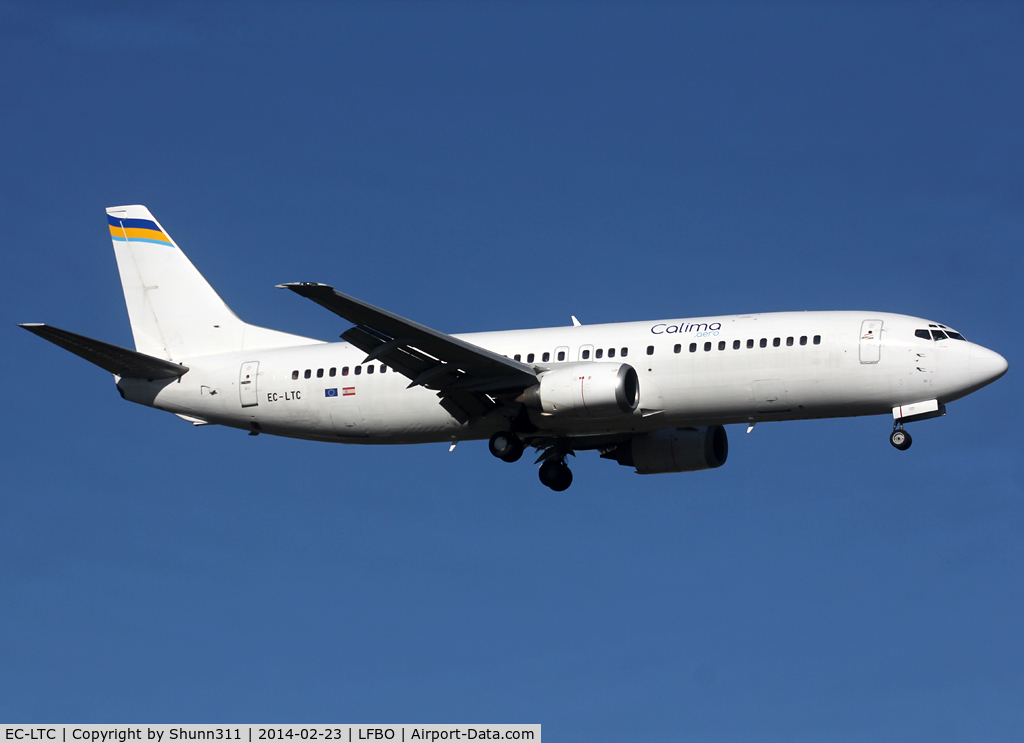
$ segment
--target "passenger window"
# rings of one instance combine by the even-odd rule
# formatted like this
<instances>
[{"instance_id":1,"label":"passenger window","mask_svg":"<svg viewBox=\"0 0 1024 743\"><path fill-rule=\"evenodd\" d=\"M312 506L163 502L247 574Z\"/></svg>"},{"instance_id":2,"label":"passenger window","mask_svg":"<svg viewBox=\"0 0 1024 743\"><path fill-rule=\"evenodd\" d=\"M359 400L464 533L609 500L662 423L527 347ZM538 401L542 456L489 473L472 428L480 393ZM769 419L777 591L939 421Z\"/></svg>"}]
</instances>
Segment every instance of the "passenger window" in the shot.
<instances>
[{"instance_id":1,"label":"passenger window","mask_svg":"<svg viewBox=\"0 0 1024 743\"><path fill-rule=\"evenodd\" d=\"M346 366L342 368L342 376L348 376L349 374L349 367Z\"/></svg>"},{"instance_id":2,"label":"passenger window","mask_svg":"<svg viewBox=\"0 0 1024 743\"><path fill-rule=\"evenodd\" d=\"M513 357L515 361L520 362L521 360L521 354L517 354Z\"/></svg>"},{"instance_id":3,"label":"passenger window","mask_svg":"<svg viewBox=\"0 0 1024 743\"><path fill-rule=\"evenodd\" d=\"M748 339L746 343L746 348L750 349L754 347L754 340L752 339Z\"/></svg>"},{"instance_id":4,"label":"passenger window","mask_svg":"<svg viewBox=\"0 0 1024 743\"><path fill-rule=\"evenodd\" d=\"M676 354L680 353L681 351L681 344L675 344L673 349Z\"/></svg>"},{"instance_id":5,"label":"passenger window","mask_svg":"<svg viewBox=\"0 0 1024 743\"><path fill-rule=\"evenodd\" d=\"M590 350L588 349L584 349L581 354L581 359L585 360L589 359L590 355Z\"/></svg>"},{"instance_id":6,"label":"passenger window","mask_svg":"<svg viewBox=\"0 0 1024 743\"><path fill-rule=\"evenodd\" d=\"M766 348L767 346L767 339L765 338L761 338L759 344L761 348Z\"/></svg>"},{"instance_id":7,"label":"passenger window","mask_svg":"<svg viewBox=\"0 0 1024 743\"><path fill-rule=\"evenodd\" d=\"M695 343L691 343L689 347L689 350L691 353L696 352L697 348L697 344Z\"/></svg>"},{"instance_id":8,"label":"passenger window","mask_svg":"<svg viewBox=\"0 0 1024 743\"><path fill-rule=\"evenodd\" d=\"M380 373L384 374L387 370L387 366L383 364L380 367Z\"/></svg>"},{"instance_id":9,"label":"passenger window","mask_svg":"<svg viewBox=\"0 0 1024 743\"><path fill-rule=\"evenodd\" d=\"M550 353L545 351L542 355L542 362L548 362L550 359Z\"/></svg>"},{"instance_id":10,"label":"passenger window","mask_svg":"<svg viewBox=\"0 0 1024 743\"><path fill-rule=\"evenodd\" d=\"M623 346L620 350L620 357L627 357L628 352L628 348Z\"/></svg>"},{"instance_id":11,"label":"passenger window","mask_svg":"<svg viewBox=\"0 0 1024 743\"><path fill-rule=\"evenodd\" d=\"M595 358L599 359L603 358L604 350L605 349L596 349L595 354Z\"/></svg>"},{"instance_id":12,"label":"passenger window","mask_svg":"<svg viewBox=\"0 0 1024 743\"><path fill-rule=\"evenodd\" d=\"M375 370L375 365L371 364L367 366L367 374L373 374Z\"/></svg>"},{"instance_id":13,"label":"passenger window","mask_svg":"<svg viewBox=\"0 0 1024 743\"><path fill-rule=\"evenodd\" d=\"M299 371L295 369L292 373L291 378L296 381L299 377Z\"/></svg>"},{"instance_id":14,"label":"passenger window","mask_svg":"<svg viewBox=\"0 0 1024 743\"><path fill-rule=\"evenodd\" d=\"M329 376L331 377L335 377L336 375L337 370L335 367L331 367L329 371Z\"/></svg>"},{"instance_id":15,"label":"passenger window","mask_svg":"<svg viewBox=\"0 0 1024 743\"><path fill-rule=\"evenodd\" d=\"M608 357L611 358L615 357L616 350L615 348L611 348L609 349L608 350Z\"/></svg>"},{"instance_id":16,"label":"passenger window","mask_svg":"<svg viewBox=\"0 0 1024 743\"><path fill-rule=\"evenodd\" d=\"M706 352L710 351L712 347L712 343L710 342L705 342L704 347L704 351Z\"/></svg>"},{"instance_id":17,"label":"passenger window","mask_svg":"<svg viewBox=\"0 0 1024 743\"><path fill-rule=\"evenodd\" d=\"M361 373L361 366L356 366L354 369L354 374L356 375L360 375Z\"/></svg>"},{"instance_id":18,"label":"passenger window","mask_svg":"<svg viewBox=\"0 0 1024 743\"><path fill-rule=\"evenodd\" d=\"M304 378L307 379L311 378L311 371L312 370L308 369L304 371Z\"/></svg>"},{"instance_id":19,"label":"passenger window","mask_svg":"<svg viewBox=\"0 0 1024 743\"><path fill-rule=\"evenodd\" d=\"M933 338L937 341L941 340L945 340L947 338L946 334L942 331L938 330L933 330L932 333Z\"/></svg>"},{"instance_id":20,"label":"passenger window","mask_svg":"<svg viewBox=\"0 0 1024 743\"><path fill-rule=\"evenodd\" d=\"M773 339L773 347L780 347L781 343L781 338L777 337Z\"/></svg>"},{"instance_id":21,"label":"passenger window","mask_svg":"<svg viewBox=\"0 0 1024 743\"><path fill-rule=\"evenodd\" d=\"M735 350L740 348L741 344L740 340L734 340L733 345L733 349Z\"/></svg>"},{"instance_id":22,"label":"passenger window","mask_svg":"<svg viewBox=\"0 0 1024 743\"><path fill-rule=\"evenodd\" d=\"M557 355L558 362L559 361L564 361L565 359L565 352L563 351L559 351Z\"/></svg>"},{"instance_id":23,"label":"passenger window","mask_svg":"<svg viewBox=\"0 0 1024 743\"><path fill-rule=\"evenodd\" d=\"M535 354L531 353L527 355L527 362L529 363L533 363L535 358Z\"/></svg>"},{"instance_id":24,"label":"passenger window","mask_svg":"<svg viewBox=\"0 0 1024 743\"><path fill-rule=\"evenodd\" d=\"M726 342L724 341L720 341L718 345L718 350L725 350L726 346Z\"/></svg>"},{"instance_id":25,"label":"passenger window","mask_svg":"<svg viewBox=\"0 0 1024 743\"><path fill-rule=\"evenodd\" d=\"M813 344L818 346L821 342L821 336L816 334L813 338Z\"/></svg>"},{"instance_id":26,"label":"passenger window","mask_svg":"<svg viewBox=\"0 0 1024 743\"><path fill-rule=\"evenodd\" d=\"M789 346L793 346L794 344L794 338L792 337L787 337L786 341L786 345Z\"/></svg>"},{"instance_id":27,"label":"passenger window","mask_svg":"<svg viewBox=\"0 0 1024 743\"><path fill-rule=\"evenodd\" d=\"M654 347L653 345L649 345L646 350L648 356L649 355L653 355L654 353Z\"/></svg>"},{"instance_id":28,"label":"passenger window","mask_svg":"<svg viewBox=\"0 0 1024 743\"><path fill-rule=\"evenodd\" d=\"M927 340L931 340L931 337L929 331L925 329L919 329L915 331L915 336Z\"/></svg>"},{"instance_id":29,"label":"passenger window","mask_svg":"<svg viewBox=\"0 0 1024 743\"><path fill-rule=\"evenodd\" d=\"M323 368L319 368L316 374L317 378L322 378L324 374L324 370Z\"/></svg>"},{"instance_id":30,"label":"passenger window","mask_svg":"<svg viewBox=\"0 0 1024 743\"><path fill-rule=\"evenodd\" d=\"M805 346L807 343L807 336L801 336L799 341L801 346Z\"/></svg>"}]
</instances>

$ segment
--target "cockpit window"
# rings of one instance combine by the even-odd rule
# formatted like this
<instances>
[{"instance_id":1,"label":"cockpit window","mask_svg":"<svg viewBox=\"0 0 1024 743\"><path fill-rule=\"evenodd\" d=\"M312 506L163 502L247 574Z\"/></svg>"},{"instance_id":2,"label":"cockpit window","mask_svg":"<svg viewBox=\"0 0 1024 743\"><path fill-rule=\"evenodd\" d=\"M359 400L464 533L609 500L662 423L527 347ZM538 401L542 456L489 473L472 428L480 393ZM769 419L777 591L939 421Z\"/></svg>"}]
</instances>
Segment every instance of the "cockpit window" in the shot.
<instances>
[{"instance_id":1,"label":"cockpit window","mask_svg":"<svg viewBox=\"0 0 1024 743\"><path fill-rule=\"evenodd\" d=\"M927 340L932 339L937 340L953 339L961 341L966 341L965 337L959 333L944 326L937 326L935 323L928 326L932 328L941 327L945 330L931 330L921 329L915 330L915 336Z\"/></svg>"}]
</instances>

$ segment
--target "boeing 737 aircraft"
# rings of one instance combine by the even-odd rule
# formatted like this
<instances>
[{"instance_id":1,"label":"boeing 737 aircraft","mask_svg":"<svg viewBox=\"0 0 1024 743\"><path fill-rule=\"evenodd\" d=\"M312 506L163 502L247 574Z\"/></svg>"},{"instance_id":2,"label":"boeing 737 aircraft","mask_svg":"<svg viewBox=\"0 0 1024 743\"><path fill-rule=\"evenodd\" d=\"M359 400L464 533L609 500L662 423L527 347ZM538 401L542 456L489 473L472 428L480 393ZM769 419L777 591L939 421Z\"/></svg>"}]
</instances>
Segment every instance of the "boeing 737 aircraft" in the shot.
<instances>
[{"instance_id":1,"label":"boeing 737 aircraft","mask_svg":"<svg viewBox=\"0 0 1024 743\"><path fill-rule=\"evenodd\" d=\"M108 222L132 329L135 352L40 323L20 326L109 371L123 399L168 411L195 425L218 424L250 432L349 444L403 444L488 439L491 454L509 463L519 459L527 446L537 449L541 483L559 492L573 481L566 456L587 449L644 474L692 471L722 466L728 455L725 425L818 418L891 414L894 420L890 441L900 451L912 445L904 423L945 415L946 405L998 379L1008 370L1005 359L941 323L891 313L846 311L772 313L588 325L509 331L447 335L316 283L289 283L279 286L315 302L352 324L334 344L245 324L227 306L143 205L107 208Z\"/></svg>"}]
</instances>

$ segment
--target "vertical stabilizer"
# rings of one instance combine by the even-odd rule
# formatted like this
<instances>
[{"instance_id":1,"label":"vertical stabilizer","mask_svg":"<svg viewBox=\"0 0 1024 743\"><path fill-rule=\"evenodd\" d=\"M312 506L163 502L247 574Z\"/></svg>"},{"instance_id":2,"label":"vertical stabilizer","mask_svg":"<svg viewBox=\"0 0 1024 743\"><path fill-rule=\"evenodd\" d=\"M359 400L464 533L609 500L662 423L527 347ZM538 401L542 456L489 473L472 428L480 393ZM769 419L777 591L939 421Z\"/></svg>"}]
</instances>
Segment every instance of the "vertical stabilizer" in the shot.
<instances>
[{"instance_id":1,"label":"vertical stabilizer","mask_svg":"<svg viewBox=\"0 0 1024 743\"><path fill-rule=\"evenodd\" d=\"M246 324L235 315L169 236L145 206L134 205L107 208L108 222L137 352L172 360L236 351L314 343L318 341Z\"/></svg>"}]
</instances>

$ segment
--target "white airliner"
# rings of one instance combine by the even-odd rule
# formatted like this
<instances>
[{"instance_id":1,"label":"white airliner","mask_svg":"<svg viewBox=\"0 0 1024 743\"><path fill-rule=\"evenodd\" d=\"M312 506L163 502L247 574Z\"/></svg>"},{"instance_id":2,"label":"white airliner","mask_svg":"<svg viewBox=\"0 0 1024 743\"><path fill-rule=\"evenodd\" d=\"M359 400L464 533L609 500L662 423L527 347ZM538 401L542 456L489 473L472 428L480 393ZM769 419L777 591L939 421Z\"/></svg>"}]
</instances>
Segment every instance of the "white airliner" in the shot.
<instances>
[{"instance_id":1,"label":"white airliner","mask_svg":"<svg viewBox=\"0 0 1024 743\"><path fill-rule=\"evenodd\" d=\"M343 342L330 343L245 324L227 306L143 205L106 209L136 349L132 351L43 324L20 326L111 372L123 399L168 411L196 425L219 424L250 432L350 444L405 444L489 439L490 453L510 463L519 459L527 445L539 450L541 483L559 492L573 481L565 456L589 449L643 474L681 472L719 467L727 460L728 446L724 425L819 418L892 414L891 444L902 451L912 444L904 423L945 415L945 405L999 379L1009 367L1004 358L940 323L892 313L843 311L767 313L592 325L573 324L563 327L452 335L436 331L314 282L280 285L319 304L354 325L341 335Z\"/></svg>"}]
</instances>

